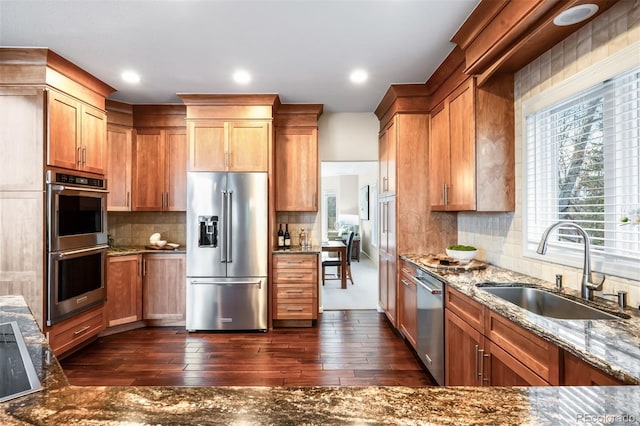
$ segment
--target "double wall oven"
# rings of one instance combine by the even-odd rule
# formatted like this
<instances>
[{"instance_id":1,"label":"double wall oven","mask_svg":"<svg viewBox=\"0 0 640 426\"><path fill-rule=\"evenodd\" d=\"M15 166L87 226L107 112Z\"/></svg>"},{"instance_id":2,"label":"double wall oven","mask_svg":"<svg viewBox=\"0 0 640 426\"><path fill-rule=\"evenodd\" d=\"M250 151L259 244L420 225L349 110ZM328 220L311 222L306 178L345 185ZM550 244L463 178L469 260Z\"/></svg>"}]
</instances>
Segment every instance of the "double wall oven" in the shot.
<instances>
[{"instance_id":1,"label":"double wall oven","mask_svg":"<svg viewBox=\"0 0 640 426\"><path fill-rule=\"evenodd\" d=\"M104 302L106 296L105 277L107 242L107 218L106 214L107 198L106 181L102 178L89 174L52 169L46 171L46 190L47 264L47 325L51 325Z\"/></svg>"}]
</instances>

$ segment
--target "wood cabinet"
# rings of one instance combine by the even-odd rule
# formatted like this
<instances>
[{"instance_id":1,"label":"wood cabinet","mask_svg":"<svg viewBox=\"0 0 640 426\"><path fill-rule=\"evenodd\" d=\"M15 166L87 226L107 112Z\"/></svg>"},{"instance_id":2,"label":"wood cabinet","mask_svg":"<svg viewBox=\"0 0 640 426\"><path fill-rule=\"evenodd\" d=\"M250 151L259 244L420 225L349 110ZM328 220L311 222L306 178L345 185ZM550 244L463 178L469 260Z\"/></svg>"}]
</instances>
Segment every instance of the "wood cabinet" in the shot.
<instances>
[{"instance_id":1,"label":"wood cabinet","mask_svg":"<svg viewBox=\"0 0 640 426\"><path fill-rule=\"evenodd\" d=\"M379 211L380 228L379 233L379 262L378 266L379 272L379 304L385 313L390 322L397 328L397 310L398 306L397 295L397 261L396 238L396 222L395 218L396 206L396 198L392 196L379 199L378 205Z\"/></svg>"},{"instance_id":2,"label":"wood cabinet","mask_svg":"<svg viewBox=\"0 0 640 426\"><path fill-rule=\"evenodd\" d=\"M276 211L318 211L318 136L316 128L284 128L276 129L275 153Z\"/></svg>"},{"instance_id":3,"label":"wood cabinet","mask_svg":"<svg viewBox=\"0 0 640 426\"><path fill-rule=\"evenodd\" d=\"M143 319L148 320L167 320L176 325L184 325L186 316L186 311L185 254L144 254L143 259Z\"/></svg>"},{"instance_id":4,"label":"wood cabinet","mask_svg":"<svg viewBox=\"0 0 640 426\"><path fill-rule=\"evenodd\" d=\"M111 327L142 320L142 255L128 255L122 256L109 257L107 264L107 301L105 305L105 322L107 327Z\"/></svg>"},{"instance_id":5,"label":"wood cabinet","mask_svg":"<svg viewBox=\"0 0 640 426\"><path fill-rule=\"evenodd\" d=\"M60 358L95 337L98 333L104 329L104 318L103 305L100 306L72 317L66 320L51 326L48 331L48 337L49 343L55 355Z\"/></svg>"},{"instance_id":6,"label":"wood cabinet","mask_svg":"<svg viewBox=\"0 0 640 426\"><path fill-rule=\"evenodd\" d=\"M205 120L188 122L189 136L189 171L221 171L244 172L267 172L269 168L269 151L271 136L271 123L267 121L257 120L225 121L219 120Z\"/></svg>"},{"instance_id":7,"label":"wood cabinet","mask_svg":"<svg viewBox=\"0 0 640 426\"><path fill-rule=\"evenodd\" d=\"M430 111L429 166L429 184L431 208L436 211L514 211L515 205L514 113L513 108L513 75L496 76L479 89L474 78L469 78L459 86L441 103Z\"/></svg>"},{"instance_id":8,"label":"wood cabinet","mask_svg":"<svg viewBox=\"0 0 640 426\"><path fill-rule=\"evenodd\" d=\"M318 253L308 254L277 254L273 256L273 320L308 320L315 321L318 317Z\"/></svg>"},{"instance_id":9,"label":"wood cabinet","mask_svg":"<svg viewBox=\"0 0 640 426\"><path fill-rule=\"evenodd\" d=\"M415 349L417 340L417 284L414 277L417 275L416 267L409 263L404 261L400 261L400 284L398 285L399 295L399 317L398 322L400 331Z\"/></svg>"},{"instance_id":10,"label":"wood cabinet","mask_svg":"<svg viewBox=\"0 0 640 426\"><path fill-rule=\"evenodd\" d=\"M133 189L133 195L132 210L141 211L186 211L186 162L187 148L186 131L182 129L164 129L142 128L137 130L134 146Z\"/></svg>"},{"instance_id":11,"label":"wood cabinet","mask_svg":"<svg viewBox=\"0 0 640 426\"><path fill-rule=\"evenodd\" d=\"M559 384L559 367L561 351L557 346L520 327L446 285L445 306L445 348L446 364L445 381L447 385L478 386L530 386L555 385Z\"/></svg>"},{"instance_id":12,"label":"wood cabinet","mask_svg":"<svg viewBox=\"0 0 640 426\"><path fill-rule=\"evenodd\" d=\"M131 211L131 206L132 184L133 130L134 129L108 124L107 129L107 160L105 176L107 180L107 185L109 192L107 199L107 207L108 211Z\"/></svg>"},{"instance_id":13,"label":"wood cabinet","mask_svg":"<svg viewBox=\"0 0 640 426\"><path fill-rule=\"evenodd\" d=\"M624 384L624 383L600 370L588 364L584 361L565 351L563 354L563 377L562 384L569 386L619 386Z\"/></svg>"},{"instance_id":14,"label":"wood cabinet","mask_svg":"<svg viewBox=\"0 0 640 426\"><path fill-rule=\"evenodd\" d=\"M49 131L47 165L69 169L80 170L104 175L106 158L106 114L101 110L62 93L49 89L48 94L47 108L48 114L48 127Z\"/></svg>"}]
</instances>

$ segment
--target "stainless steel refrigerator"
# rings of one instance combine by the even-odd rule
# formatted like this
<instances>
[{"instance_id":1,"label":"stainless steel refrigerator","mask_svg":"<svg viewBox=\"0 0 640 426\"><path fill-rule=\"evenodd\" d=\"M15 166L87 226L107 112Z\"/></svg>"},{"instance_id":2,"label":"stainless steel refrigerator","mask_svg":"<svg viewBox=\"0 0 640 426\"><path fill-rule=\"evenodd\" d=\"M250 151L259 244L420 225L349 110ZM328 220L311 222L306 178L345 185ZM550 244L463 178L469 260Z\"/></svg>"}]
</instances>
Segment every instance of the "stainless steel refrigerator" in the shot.
<instances>
[{"instance_id":1,"label":"stainless steel refrigerator","mask_svg":"<svg viewBox=\"0 0 640 426\"><path fill-rule=\"evenodd\" d=\"M186 278L187 292L186 327L188 331L205 330L267 330L268 298L267 285L268 261L268 186L266 173L225 173L189 172L187 180L187 267Z\"/></svg>"}]
</instances>

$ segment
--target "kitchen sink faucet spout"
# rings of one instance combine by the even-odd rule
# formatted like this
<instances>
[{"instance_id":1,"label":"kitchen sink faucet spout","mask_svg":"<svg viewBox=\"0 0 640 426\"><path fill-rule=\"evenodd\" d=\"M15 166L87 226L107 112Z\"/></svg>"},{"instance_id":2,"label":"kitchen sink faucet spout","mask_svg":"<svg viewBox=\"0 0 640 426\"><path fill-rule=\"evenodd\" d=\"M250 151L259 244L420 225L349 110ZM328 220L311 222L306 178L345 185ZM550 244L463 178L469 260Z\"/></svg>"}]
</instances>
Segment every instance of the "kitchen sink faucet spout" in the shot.
<instances>
[{"instance_id":1,"label":"kitchen sink faucet spout","mask_svg":"<svg viewBox=\"0 0 640 426\"><path fill-rule=\"evenodd\" d=\"M544 255L548 246L548 237L552 230L558 227L570 227L576 229L583 239L584 245L584 258L583 273L581 285L581 293L583 298L587 300L594 300L594 291L601 291L605 278L604 274L599 282L594 282L591 268L590 251L590 242L589 237L584 229L580 226L571 222L561 221L551 225L544 231L537 249L538 254Z\"/></svg>"}]
</instances>

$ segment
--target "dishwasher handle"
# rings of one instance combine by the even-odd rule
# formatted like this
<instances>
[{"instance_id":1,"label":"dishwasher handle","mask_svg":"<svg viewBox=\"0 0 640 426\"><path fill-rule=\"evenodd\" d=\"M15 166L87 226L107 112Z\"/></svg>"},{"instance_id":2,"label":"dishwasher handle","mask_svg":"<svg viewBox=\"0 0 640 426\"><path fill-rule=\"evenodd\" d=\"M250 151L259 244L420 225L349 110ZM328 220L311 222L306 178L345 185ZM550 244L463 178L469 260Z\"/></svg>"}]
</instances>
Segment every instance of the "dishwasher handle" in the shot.
<instances>
[{"instance_id":1,"label":"dishwasher handle","mask_svg":"<svg viewBox=\"0 0 640 426\"><path fill-rule=\"evenodd\" d=\"M426 282L417 277L415 277L419 285L420 285L431 294L436 295L442 294L442 288L429 286L429 283Z\"/></svg>"}]
</instances>

